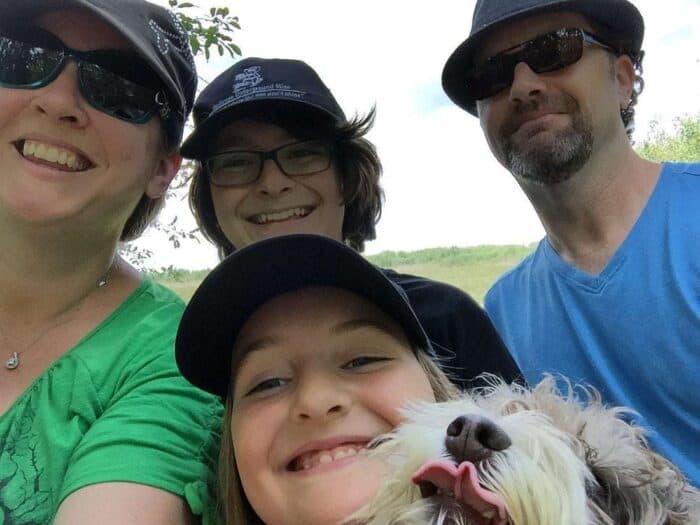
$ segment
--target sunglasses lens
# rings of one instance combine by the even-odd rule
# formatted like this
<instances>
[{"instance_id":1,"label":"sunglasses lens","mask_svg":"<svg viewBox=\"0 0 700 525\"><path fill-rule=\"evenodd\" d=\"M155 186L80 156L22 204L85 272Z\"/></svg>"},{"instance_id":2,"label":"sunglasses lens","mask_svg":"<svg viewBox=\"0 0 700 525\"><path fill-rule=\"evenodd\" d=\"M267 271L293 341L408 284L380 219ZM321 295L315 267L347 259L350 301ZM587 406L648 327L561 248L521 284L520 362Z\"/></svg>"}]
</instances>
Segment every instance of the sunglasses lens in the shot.
<instances>
[{"instance_id":1,"label":"sunglasses lens","mask_svg":"<svg viewBox=\"0 0 700 525\"><path fill-rule=\"evenodd\" d=\"M534 72L539 73L549 72L561 69L576 62L581 58L583 49L583 33L577 29L563 29L539 37L530 42L520 53L520 57Z\"/></svg>"},{"instance_id":2,"label":"sunglasses lens","mask_svg":"<svg viewBox=\"0 0 700 525\"><path fill-rule=\"evenodd\" d=\"M0 36L0 85L16 88L37 88L46 85L53 77L57 69L62 63L63 55L61 51L43 47L5 36Z\"/></svg>"},{"instance_id":3,"label":"sunglasses lens","mask_svg":"<svg viewBox=\"0 0 700 525\"><path fill-rule=\"evenodd\" d=\"M494 57L486 62L483 66L474 70L468 77L467 84L471 98L478 100L490 97L509 86L512 82L515 63L512 56L506 55Z\"/></svg>"},{"instance_id":4,"label":"sunglasses lens","mask_svg":"<svg viewBox=\"0 0 700 525\"><path fill-rule=\"evenodd\" d=\"M81 62L79 69L81 92L88 102L96 108L114 117L130 122L139 123L147 121L156 111L156 90L137 84L106 69L101 66L88 62Z\"/></svg>"},{"instance_id":5,"label":"sunglasses lens","mask_svg":"<svg viewBox=\"0 0 700 525\"><path fill-rule=\"evenodd\" d=\"M159 109L156 99L161 85L157 76L145 62L133 53L116 50L101 50L82 52L68 50L68 55L78 61L80 86L83 97L95 108L111 116L133 123L147 122ZM63 43L52 34L36 27L19 33L4 28L0 34L0 86L18 89L34 89L46 86L61 72L66 54L66 49Z\"/></svg>"},{"instance_id":6,"label":"sunglasses lens","mask_svg":"<svg viewBox=\"0 0 700 525\"><path fill-rule=\"evenodd\" d=\"M583 32L579 29L561 29L538 37L521 45L519 50L494 56L468 74L466 83L469 96L475 100L479 100L491 97L512 84L515 68L518 63L524 62L536 73L544 73L561 69L574 63L581 58L583 49Z\"/></svg>"}]
</instances>

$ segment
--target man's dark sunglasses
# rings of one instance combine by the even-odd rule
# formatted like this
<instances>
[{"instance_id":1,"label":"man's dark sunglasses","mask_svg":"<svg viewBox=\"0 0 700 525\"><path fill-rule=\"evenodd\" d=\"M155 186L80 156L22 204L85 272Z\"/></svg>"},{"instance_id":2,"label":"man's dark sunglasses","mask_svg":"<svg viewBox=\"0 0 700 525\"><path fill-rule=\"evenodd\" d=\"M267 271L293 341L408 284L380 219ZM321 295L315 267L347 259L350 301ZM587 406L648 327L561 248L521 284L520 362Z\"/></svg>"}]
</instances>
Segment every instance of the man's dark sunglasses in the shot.
<instances>
[{"instance_id":1,"label":"man's dark sunglasses","mask_svg":"<svg viewBox=\"0 0 700 525\"><path fill-rule=\"evenodd\" d=\"M559 70L576 62L582 57L584 42L590 43L611 51L616 52L612 47L593 35L580 28L565 28L541 35L529 41L517 45L501 52L475 68L467 74L466 87L469 95L472 99L477 100L488 98L507 88L512 84L514 77L514 70L518 63L524 62L536 73L544 73Z\"/></svg>"},{"instance_id":2,"label":"man's dark sunglasses","mask_svg":"<svg viewBox=\"0 0 700 525\"><path fill-rule=\"evenodd\" d=\"M135 53L121 50L109 50L79 51L68 48L53 34L35 27L30 27L20 31L0 28L0 87L17 89L37 89L46 86L58 77L70 58L77 62L80 91L86 101L98 110L116 118L132 123L145 123L158 113L165 120L170 112L166 95L155 72Z\"/></svg>"},{"instance_id":3,"label":"man's dark sunglasses","mask_svg":"<svg viewBox=\"0 0 700 525\"><path fill-rule=\"evenodd\" d=\"M332 156L332 147L328 142L320 140L309 140L287 144L269 151L228 150L219 152L207 158L204 163L211 184L224 187L250 184L260 178L265 160L274 160L280 171L289 177L315 174L326 170L330 167Z\"/></svg>"}]
</instances>

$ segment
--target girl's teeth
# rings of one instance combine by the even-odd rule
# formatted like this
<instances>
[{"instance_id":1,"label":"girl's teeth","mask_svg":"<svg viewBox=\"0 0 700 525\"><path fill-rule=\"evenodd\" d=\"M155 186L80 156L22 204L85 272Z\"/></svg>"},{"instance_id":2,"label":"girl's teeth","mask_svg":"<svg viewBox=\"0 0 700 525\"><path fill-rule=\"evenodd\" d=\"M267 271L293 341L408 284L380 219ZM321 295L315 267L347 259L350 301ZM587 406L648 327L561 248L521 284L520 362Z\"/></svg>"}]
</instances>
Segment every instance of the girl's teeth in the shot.
<instances>
[{"instance_id":1,"label":"girl's teeth","mask_svg":"<svg viewBox=\"0 0 700 525\"><path fill-rule=\"evenodd\" d=\"M359 455L367 455L367 451L364 447L356 446L345 446L329 451L323 451L319 453L312 453L301 458L299 462L300 466L300 470L307 470L318 465L324 465L343 458Z\"/></svg>"}]
</instances>

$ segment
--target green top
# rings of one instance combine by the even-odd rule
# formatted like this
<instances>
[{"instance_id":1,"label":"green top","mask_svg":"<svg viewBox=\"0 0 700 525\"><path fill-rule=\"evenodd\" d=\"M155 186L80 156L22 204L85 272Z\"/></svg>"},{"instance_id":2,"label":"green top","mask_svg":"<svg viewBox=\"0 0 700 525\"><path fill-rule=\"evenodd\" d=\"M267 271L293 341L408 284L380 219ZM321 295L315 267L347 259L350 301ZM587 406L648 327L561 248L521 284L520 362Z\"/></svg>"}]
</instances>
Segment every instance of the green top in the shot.
<instances>
[{"instance_id":1,"label":"green top","mask_svg":"<svg viewBox=\"0 0 700 525\"><path fill-rule=\"evenodd\" d=\"M222 408L218 399L192 386L179 374L174 359L174 338L184 304L172 291L146 278L128 299L93 331L49 367L0 418L0 524L45 524L52 520L61 502L73 492L88 485L104 482L133 482L160 488L185 498L195 514L209 513L213 507L209 501L207 487L219 439Z\"/></svg>"}]
</instances>

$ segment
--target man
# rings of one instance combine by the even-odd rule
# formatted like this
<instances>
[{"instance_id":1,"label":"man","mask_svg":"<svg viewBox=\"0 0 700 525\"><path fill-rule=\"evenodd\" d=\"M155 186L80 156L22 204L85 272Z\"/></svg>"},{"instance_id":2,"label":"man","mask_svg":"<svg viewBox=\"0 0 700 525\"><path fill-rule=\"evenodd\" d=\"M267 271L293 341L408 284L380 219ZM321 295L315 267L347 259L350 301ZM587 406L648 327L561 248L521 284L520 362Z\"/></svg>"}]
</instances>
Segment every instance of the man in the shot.
<instances>
[{"instance_id":1,"label":"man","mask_svg":"<svg viewBox=\"0 0 700 525\"><path fill-rule=\"evenodd\" d=\"M643 19L638 10L627 0L477 0L470 37L450 56L443 72L443 86L453 102L478 118L494 156L512 173L536 210L547 234L533 254L499 280L485 297L487 310L529 382L535 383L544 372L558 373L601 389L606 402L630 406L644 415L641 421L653 429L653 446L677 464L694 484L700 484L700 401L693 385L700 369L700 164L656 164L640 158L629 144L634 105L641 86Z\"/></svg>"}]
</instances>

